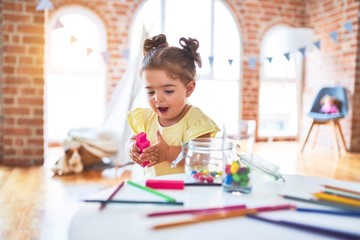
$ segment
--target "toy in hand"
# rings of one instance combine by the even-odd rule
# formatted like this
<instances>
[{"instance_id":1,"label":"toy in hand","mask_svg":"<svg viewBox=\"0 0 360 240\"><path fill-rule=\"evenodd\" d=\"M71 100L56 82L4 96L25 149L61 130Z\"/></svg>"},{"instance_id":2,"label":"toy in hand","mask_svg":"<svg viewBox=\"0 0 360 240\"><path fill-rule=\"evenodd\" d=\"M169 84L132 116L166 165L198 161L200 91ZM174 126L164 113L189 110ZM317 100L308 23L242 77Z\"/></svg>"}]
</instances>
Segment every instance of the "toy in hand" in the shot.
<instances>
[{"instance_id":1,"label":"toy in hand","mask_svg":"<svg viewBox=\"0 0 360 240\"><path fill-rule=\"evenodd\" d=\"M321 100L320 102L322 105L321 109L319 110L323 113L330 114L334 114L339 112L339 107L338 109L339 102L340 101L336 98L329 95L325 95Z\"/></svg>"},{"instance_id":2,"label":"toy in hand","mask_svg":"<svg viewBox=\"0 0 360 240\"><path fill-rule=\"evenodd\" d=\"M143 149L148 148L146 147L150 146L150 142L148 141L146 137L146 133L142 132L137 135L136 136L136 144L140 149L140 153L142 153ZM149 163L149 161L145 161L140 165L143 167L147 166Z\"/></svg>"}]
</instances>

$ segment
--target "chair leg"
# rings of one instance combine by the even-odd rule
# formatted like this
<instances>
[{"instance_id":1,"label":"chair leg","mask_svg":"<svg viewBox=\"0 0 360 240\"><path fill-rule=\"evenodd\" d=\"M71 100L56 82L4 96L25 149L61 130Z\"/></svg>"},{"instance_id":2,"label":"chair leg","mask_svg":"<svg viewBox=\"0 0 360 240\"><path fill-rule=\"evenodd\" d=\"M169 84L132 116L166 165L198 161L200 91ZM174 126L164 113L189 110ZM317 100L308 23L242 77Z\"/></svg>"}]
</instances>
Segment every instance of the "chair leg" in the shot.
<instances>
[{"instance_id":1,"label":"chair leg","mask_svg":"<svg viewBox=\"0 0 360 240\"><path fill-rule=\"evenodd\" d=\"M337 136L337 129L336 124L334 120L333 120L331 121L330 122L331 127L332 129L332 134L335 147L335 153L338 158L340 155L339 146Z\"/></svg>"},{"instance_id":2,"label":"chair leg","mask_svg":"<svg viewBox=\"0 0 360 240\"><path fill-rule=\"evenodd\" d=\"M316 127L314 124L314 129L315 131L313 135L314 135L313 143L312 148L314 148L316 144L318 136L318 134L320 126L319 124L316 124Z\"/></svg>"},{"instance_id":3,"label":"chair leg","mask_svg":"<svg viewBox=\"0 0 360 240\"><path fill-rule=\"evenodd\" d=\"M306 137L302 145L301 151L302 153L307 142L310 135L312 129L315 123L315 120L314 120L311 125L309 129Z\"/></svg>"},{"instance_id":4,"label":"chair leg","mask_svg":"<svg viewBox=\"0 0 360 240\"><path fill-rule=\"evenodd\" d=\"M345 152L347 152L346 142L345 141L344 136L342 132L341 126L338 120L336 120L335 123L337 129L340 136L341 144L342 142L342 147Z\"/></svg>"}]
</instances>

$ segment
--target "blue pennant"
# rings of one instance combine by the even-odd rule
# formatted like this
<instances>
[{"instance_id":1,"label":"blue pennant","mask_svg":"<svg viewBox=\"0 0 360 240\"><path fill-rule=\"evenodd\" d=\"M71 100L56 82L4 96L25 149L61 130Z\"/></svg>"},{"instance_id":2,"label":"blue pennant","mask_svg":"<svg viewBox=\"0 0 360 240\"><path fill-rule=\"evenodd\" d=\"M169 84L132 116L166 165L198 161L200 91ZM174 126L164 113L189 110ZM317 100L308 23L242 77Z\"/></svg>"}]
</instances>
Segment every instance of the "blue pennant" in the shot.
<instances>
[{"instance_id":1,"label":"blue pennant","mask_svg":"<svg viewBox=\"0 0 360 240\"><path fill-rule=\"evenodd\" d=\"M233 60L233 59L228 59L229 64L231 67Z\"/></svg>"},{"instance_id":2,"label":"blue pennant","mask_svg":"<svg viewBox=\"0 0 360 240\"><path fill-rule=\"evenodd\" d=\"M214 57L212 56L210 56L208 57L210 65L214 64L213 63Z\"/></svg>"},{"instance_id":3,"label":"blue pennant","mask_svg":"<svg viewBox=\"0 0 360 240\"><path fill-rule=\"evenodd\" d=\"M300 48L299 49L299 50L304 57L305 55L306 48L304 47Z\"/></svg>"},{"instance_id":4,"label":"blue pennant","mask_svg":"<svg viewBox=\"0 0 360 240\"><path fill-rule=\"evenodd\" d=\"M248 62L248 63L250 67L250 69L253 69L251 70L255 69L256 65L257 59L256 57L249 57Z\"/></svg>"},{"instance_id":5,"label":"blue pennant","mask_svg":"<svg viewBox=\"0 0 360 240\"><path fill-rule=\"evenodd\" d=\"M338 42L338 35L337 31L334 31L330 33L330 36L331 38L335 43Z\"/></svg>"},{"instance_id":6,"label":"blue pennant","mask_svg":"<svg viewBox=\"0 0 360 240\"><path fill-rule=\"evenodd\" d=\"M52 2L50 1L52 0L40 0L36 7L36 11L50 10L54 8L54 6Z\"/></svg>"},{"instance_id":7,"label":"blue pennant","mask_svg":"<svg viewBox=\"0 0 360 240\"><path fill-rule=\"evenodd\" d=\"M352 21L349 21L344 24L344 28L349 32L352 33L353 32L353 28Z\"/></svg>"},{"instance_id":8,"label":"blue pennant","mask_svg":"<svg viewBox=\"0 0 360 240\"><path fill-rule=\"evenodd\" d=\"M125 59L129 59L129 49L123 49L122 54L123 55Z\"/></svg>"},{"instance_id":9,"label":"blue pennant","mask_svg":"<svg viewBox=\"0 0 360 240\"><path fill-rule=\"evenodd\" d=\"M269 62L270 63L271 63L273 58L271 57L267 57L267 59Z\"/></svg>"},{"instance_id":10,"label":"blue pennant","mask_svg":"<svg viewBox=\"0 0 360 240\"><path fill-rule=\"evenodd\" d=\"M321 43L319 39L318 41L314 42L314 44L320 51L321 45Z\"/></svg>"},{"instance_id":11,"label":"blue pennant","mask_svg":"<svg viewBox=\"0 0 360 240\"><path fill-rule=\"evenodd\" d=\"M289 62L290 58L290 53L288 52L289 53L285 53L284 55Z\"/></svg>"}]
</instances>

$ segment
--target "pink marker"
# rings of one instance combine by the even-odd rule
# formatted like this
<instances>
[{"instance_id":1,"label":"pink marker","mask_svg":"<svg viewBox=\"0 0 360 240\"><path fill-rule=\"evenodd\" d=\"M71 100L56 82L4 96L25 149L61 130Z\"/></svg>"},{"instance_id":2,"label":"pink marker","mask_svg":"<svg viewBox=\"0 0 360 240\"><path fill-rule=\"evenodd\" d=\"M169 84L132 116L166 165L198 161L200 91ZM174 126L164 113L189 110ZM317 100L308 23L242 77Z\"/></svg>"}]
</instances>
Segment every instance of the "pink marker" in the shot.
<instances>
[{"instance_id":1,"label":"pink marker","mask_svg":"<svg viewBox=\"0 0 360 240\"><path fill-rule=\"evenodd\" d=\"M148 147L149 145L150 147L150 142L148 141L146 137L146 133L144 132L139 133L136 137L136 144L140 149L140 153L142 153L144 149ZM143 167L147 166L149 163L149 161L145 161L140 165Z\"/></svg>"}]
</instances>

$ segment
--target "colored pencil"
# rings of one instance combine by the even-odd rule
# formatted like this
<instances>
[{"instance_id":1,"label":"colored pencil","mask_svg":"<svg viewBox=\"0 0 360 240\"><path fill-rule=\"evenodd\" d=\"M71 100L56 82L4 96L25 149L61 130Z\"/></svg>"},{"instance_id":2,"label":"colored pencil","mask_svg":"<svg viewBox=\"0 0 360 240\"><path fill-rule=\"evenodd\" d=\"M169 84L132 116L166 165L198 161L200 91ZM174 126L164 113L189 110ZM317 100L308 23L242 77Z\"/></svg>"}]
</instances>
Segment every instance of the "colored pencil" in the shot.
<instances>
[{"instance_id":1,"label":"colored pencil","mask_svg":"<svg viewBox=\"0 0 360 240\"><path fill-rule=\"evenodd\" d=\"M353 194L358 195L360 196L360 192L359 192L352 190L339 187L335 186L327 185L321 185L326 188L340 191L349 193Z\"/></svg>"},{"instance_id":2,"label":"colored pencil","mask_svg":"<svg viewBox=\"0 0 360 240\"><path fill-rule=\"evenodd\" d=\"M180 221L172 222L168 223L160 224L153 226L153 229L157 230L172 227L181 226L190 224L194 224L203 222L217 220L235 217L243 216L247 214L253 214L257 212L255 210L247 209L239 209L239 210L220 212L219 212L208 214L202 214L196 215L189 219Z\"/></svg>"},{"instance_id":3,"label":"colored pencil","mask_svg":"<svg viewBox=\"0 0 360 240\"><path fill-rule=\"evenodd\" d=\"M355 200L359 200L360 202L360 196L359 196L352 194L348 193L335 190L325 190L324 193L335 195L343 197L350 198Z\"/></svg>"},{"instance_id":4,"label":"colored pencil","mask_svg":"<svg viewBox=\"0 0 360 240\"><path fill-rule=\"evenodd\" d=\"M352 239L356 240L360 239L360 234L353 233L336 230L328 228L326 228L315 226L289 221L277 220L273 220L255 215L247 215L247 217L253 219L269 223L274 224L281 226L293 228L305 231L310 232L316 233L333 237L337 238L348 239Z\"/></svg>"},{"instance_id":5,"label":"colored pencil","mask_svg":"<svg viewBox=\"0 0 360 240\"><path fill-rule=\"evenodd\" d=\"M125 181L121 182L111 194L106 200L105 202L101 203L99 210L103 210L106 206L107 202L113 198L119 190L123 187L124 183L124 182Z\"/></svg>"},{"instance_id":6,"label":"colored pencil","mask_svg":"<svg viewBox=\"0 0 360 240\"><path fill-rule=\"evenodd\" d=\"M240 209L234 210L230 209L210 212L200 212L199 214L195 214L192 218L186 220L156 225L152 228L155 229L161 229L165 228L185 225L189 224L193 224L202 222L222 219L234 217L243 216L248 214L252 214L262 212L282 210L289 209L293 209L295 205L289 204L285 204L283 205L267 206L254 208Z\"/></svg>"},{"instance_id":7,"label":"colored pencil","mask_svg":"<svg viewBox=\"0 0 360 240\"><path fill-rule=\"evenodd\" d=\"M198 183L193 182L195 183L184 183L185 186L220 186L223 184L221 183L202 183L196 182Z\"/></svg>"},{"instance_id":8,"label":"colored pencil","mask_svg":"<svg viewBox=\"0 0 360 240\"><path fill-rule=\"evenodd\" d=\"M183 202L179 202L157 201L147 201L129 200L109 200L91 199L85 199L87 200L83 200L83 202L90 203L97 203L116 204L151 204L170 205L184 205L184 203Z\"/></svg>"},{"instance_id":9,"label":"colored pencil","mask_svg":"<svg viewBox=\"0 0 360 240\"><path fill-rule=\"evenodd\" d=\"M147 215L148 217L165 216L170 215L189 214L200 213L206 211L211 211L228 210L226 209L233 210L240 209L244 209L247 207L244 205L235 205L231 206L219 207L209 208L205 208L191 209L183 210L167 211L148 213Z\"/></svg>"},{"instance_id":10,"label":"colored pencil","mask_svg":"<svg viewBox=\"0 0 360 240\"><path fill-rule=\"evenodd\" d=\"M360 212L354 212L339 210L341 211L335 210L336 211L332 210L317 209L311 208L301 208L297 207L295 210L299 212L312 213L328 214L333 215L345 216L356 217L360 217Z\"/></svg>"},{"instance_id":11,"label":"colored pencil","mask_svg":"<svg viewBox=\"0 0 360 240\"><path fill-rule=\"evenodd\" d=\"M287 195L278 195L286 199L298 201L314 204L326 206L343 209L345 210L358 212L358 213L360 212L360 208L355 207L348 205L332 202L319 200L311 199L307 199L293 196Z\"/></svg>"},{"instance_id":12,"label":"colored pencil","mask_svg":"<svg viewBox=\"0 0 360 240\"><path fill-rule=\"evenodd\" d=\"M136 183L129 180L127 180L127 183L133 186L148 192L161 197L165 199L168 202L175 202L177 201L173 198L164 194L164 193L157 191L153 189Z\"/></svg>"},{"instance_id":13,"label":"colored pencil","mask_svg":"<svg viewBox=\"0 0 360 240\"><path fill-rule=\"evenodd\" d=\"M333 202L343 204L349 205L357 207L360 207L360 200L356 200L348 198L335 195L329 194L327 194L323 192L317 192L313 194L315 197L321 200Z\"/></svg>"}]
</instances>

